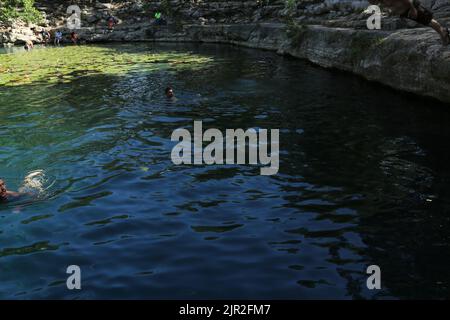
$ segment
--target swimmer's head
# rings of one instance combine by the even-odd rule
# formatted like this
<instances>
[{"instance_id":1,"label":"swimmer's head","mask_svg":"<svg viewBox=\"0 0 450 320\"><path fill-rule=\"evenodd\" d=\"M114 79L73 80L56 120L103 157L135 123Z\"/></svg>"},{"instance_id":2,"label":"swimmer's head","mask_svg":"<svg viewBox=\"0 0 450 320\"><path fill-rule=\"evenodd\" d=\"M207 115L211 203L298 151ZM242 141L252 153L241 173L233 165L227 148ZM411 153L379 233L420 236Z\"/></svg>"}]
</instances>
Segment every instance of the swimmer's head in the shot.
<instances>
[{"instance_id":1,"label":"swimmer's head","mask_svg":"<svg viewBox=\"0 0 450 320\"><path fill-rule=\"evenodd\" d=\"M2 199L6 199L7 197L7 191L5 182L1 179L0 180L0 200Z\"/></svg>"},{"instance_id":2,"label":"swimmer's head","mask_svg":"<svg viewBox=\"0 0 450 320\"><path fill-rule=\"evenodd\" d=\"M167 87L165 90L166 97L169 98L173 98L174 96L174 92L172 88L171 87Z\"/></svg>"}]
</instances>

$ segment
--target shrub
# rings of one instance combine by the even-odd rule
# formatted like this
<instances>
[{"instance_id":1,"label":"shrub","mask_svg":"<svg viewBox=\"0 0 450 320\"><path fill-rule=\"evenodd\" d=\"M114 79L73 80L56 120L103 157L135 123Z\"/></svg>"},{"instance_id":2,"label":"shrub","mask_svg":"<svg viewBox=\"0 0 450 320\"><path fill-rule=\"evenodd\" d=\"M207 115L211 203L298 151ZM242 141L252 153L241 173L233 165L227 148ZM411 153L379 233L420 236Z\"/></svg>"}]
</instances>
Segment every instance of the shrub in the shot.
<instances>
[{"instance_id":1,"label":"shrub","mask_svg":"<svg viewBox=\"0 0 450 320\"><path fill-rule=\"evenodd\" d=\"M39 23L42 19L42 14L35 8L34 4L34 0L0 0L0 21L5 22L9 20L21 20L25 22L34 23Z\"/></svg>"}]
</instances>

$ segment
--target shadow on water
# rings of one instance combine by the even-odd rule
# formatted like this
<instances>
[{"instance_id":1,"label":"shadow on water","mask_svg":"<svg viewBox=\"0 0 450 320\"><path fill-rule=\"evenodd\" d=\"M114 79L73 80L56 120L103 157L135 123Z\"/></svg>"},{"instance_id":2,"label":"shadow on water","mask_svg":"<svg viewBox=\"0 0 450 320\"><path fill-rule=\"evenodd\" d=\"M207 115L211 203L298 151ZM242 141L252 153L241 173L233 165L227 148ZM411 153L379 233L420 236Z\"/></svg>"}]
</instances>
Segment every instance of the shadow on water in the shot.
<instances>
[{"instance_id":1,"label":"shadow on water","mask_svg":"<svg viewBox=\"0 0 450 320\"><path fill-rule=\"evenodd\" d=\"M221 46L126 45L106 48L117 61L146 61L145 53L152 52L156 68L115 73L69 70L59 80L46 82L44 76L28 84L0 87L0 163L0 174L11 178L12 187L18 187L24 172L42 168L56 180L50 198L19 208L7 206L0 210L0 258L4 271L0 275L0 297L141 298L221 298L225 297L284 298L433 298L449 296L449 219L450 195L446 187L450 178L448 142L450 113L445 105L399 93L345 74L320 69L300 61L280 57L271 53ZM193 120L203 120L203 128L280 128L280 173L272 177L259 176L259 168L249 166L174 166L170 160L172 131L183 126L192 131ZM64 287L65 267L72 264L82 265L86 289L81 294L67 292ZM375 293L365 288L365 269L370 263L381 266L383 290ZM174 86L177 101L168 101L163 97L166 85ZM190 56L207 58L201 67Z\"/></svg>"}]
</instances>

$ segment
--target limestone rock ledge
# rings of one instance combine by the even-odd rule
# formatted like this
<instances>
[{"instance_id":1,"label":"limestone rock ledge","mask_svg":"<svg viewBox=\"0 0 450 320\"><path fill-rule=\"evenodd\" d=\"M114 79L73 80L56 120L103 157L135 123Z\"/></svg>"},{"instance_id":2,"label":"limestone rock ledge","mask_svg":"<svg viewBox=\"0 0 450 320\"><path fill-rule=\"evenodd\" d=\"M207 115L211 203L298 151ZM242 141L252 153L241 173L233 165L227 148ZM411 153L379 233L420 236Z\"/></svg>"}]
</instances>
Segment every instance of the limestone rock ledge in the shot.
<instances>
[{"instance_id":1,"label":"limestone rock ledge","mask_svg":"<svg viewBox=\"0 0 450 320\"><path fill-rule=\"evenodd\" d=\"M391 31L360 30L310 25L291 30L283 24L271 23L231 25L195 25L185 26L182 32L174 32L166 28L155 28L150 26L134 33L135 40L156 41L183 41L224 43L275 51L279 53L305 59L326 68L333 68L350 72L397 89L425 96L433 97L444 102L450 102L450 47L442 47L439 36L432 30L427 28L407 29ZM132 33L124 33L125 39L132 40ZM111 34L109 40L114 40L114 35Z\"/></svg>"}]
</instances>

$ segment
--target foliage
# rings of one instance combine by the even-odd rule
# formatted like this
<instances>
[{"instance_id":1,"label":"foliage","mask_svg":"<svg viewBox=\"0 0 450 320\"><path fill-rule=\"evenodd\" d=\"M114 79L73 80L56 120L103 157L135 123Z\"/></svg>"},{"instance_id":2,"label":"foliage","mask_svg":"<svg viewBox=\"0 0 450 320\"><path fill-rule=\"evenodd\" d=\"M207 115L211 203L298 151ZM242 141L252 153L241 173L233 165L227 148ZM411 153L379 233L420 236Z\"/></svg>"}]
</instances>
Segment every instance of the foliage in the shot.
<instances>
[{"instance_id":1,"label":"foliage","mask_svg":"<svg viewBox=\"0 0 450 320\"><path fill-rule=\"evenodd\" d=\"M286 13L285 18L287 24L289 25L294 23L294 20L295 12L297 8L297 0L285 0L285 9Z\"/></svg>"},{"instance_id":2,"label":"foliage","mask_svg":"<svg viewBox=\"0 0 450 320\"><path fill-rule=\"evenodd\" d=\"M285 7L288 13L288 15L292 15L293 14L297 7L297 0L285 0Z\"/></svg>"},{"instance_id":3,"label":"foliage","mask_svg":"<svg viewBox=\"0 0 450 320\"><path fill-rule=\"evenodd\" d=\"M42 14L35 8L34 4L35 0L0 0L0 21L5 22L9 20L21 20L25 22L34 23L39 23L42 19Z\"/></svg>"},{"instance_id":4,"label":"foliage","mask_svg":"<svg viewBox=\"0 0 450 320\"><path fill-rule=\"evenodd\" d=\"M295 44L300 42L303 37L305 33L308 29L306 25L303 25L298 23L293 20L289 20L287 24L287 30L286 28L287 35L291 42L291 43Z\"/></svg>"}]
</instances>

